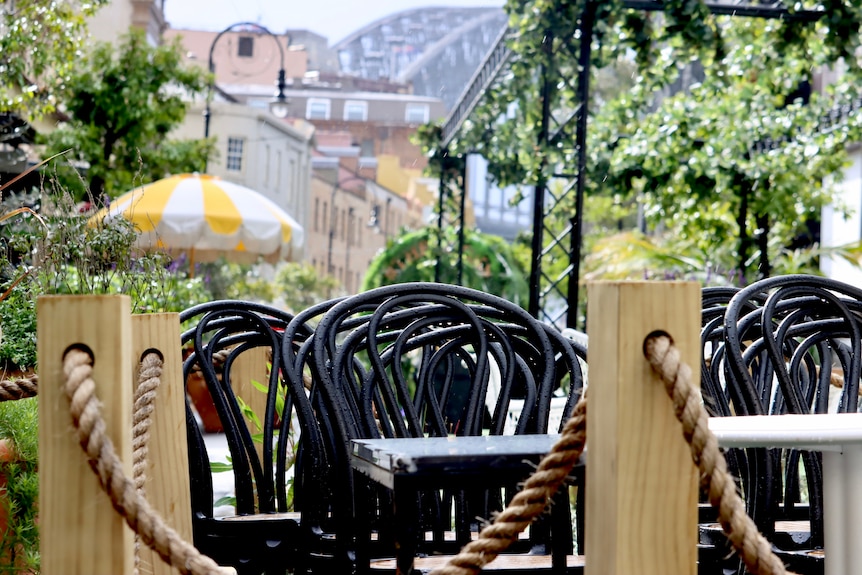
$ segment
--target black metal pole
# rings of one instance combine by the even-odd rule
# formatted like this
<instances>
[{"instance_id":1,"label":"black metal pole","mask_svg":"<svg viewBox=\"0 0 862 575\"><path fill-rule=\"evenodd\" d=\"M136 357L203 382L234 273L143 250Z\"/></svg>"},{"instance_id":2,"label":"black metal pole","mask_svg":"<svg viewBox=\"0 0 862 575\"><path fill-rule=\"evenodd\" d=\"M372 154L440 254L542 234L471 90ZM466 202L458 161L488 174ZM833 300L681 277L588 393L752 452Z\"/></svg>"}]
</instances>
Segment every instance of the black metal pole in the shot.
<instances>
[{"instance_id":1,"label":"black metal pole","mask_svg":"<svg viewBox=\"0 0 862 575\"><path fill-rule=\"evenodd\" d=\"M579 68L577 92L579 107L576 125L577 164L576 185L576 209L572 224L571 270L568 287L567 327L577 328L579 317L579 286L583 228L583 210L584 196L587 173L587 139L591 46L597 4L596 0L588 0L581 18L581 30L579 52Z\"/></svg>"},{"instance_id":2,"label":"black metal pole","mask_svg":"<svg viewBox=\"0 0 862 575\"><path fill-rule=\"evenodd\" d=\"M466 158L463 156L458 156L458 165L460 181L459 218L458 247L457 260L457 285L463 285L463 262L465 239L465 229L466 197L467 193L466 186Z\"/></svg>"},{"instance_id":3,"label":"black metal pole","mask_svg":"<svg viewBox=\"0 0 862 575\"><path fill-rule=\"evenodd\" d=\"M547 31L544 37L542 49L545 59L541 69L541 88L542 112L540 130L538 137L538 143L541 156L538 177L534 192L532 237L531 250L531 266L529 284L529 290L528 313L539 319L541 283L541 265L543 246L544 218L544 206L547 178L545 173L547 164L547 158L546 154L548 141L550 114L550 104L554 88L552 65L554 56L553 51L554 36L552 31Z\"/></svg>"},{"instance_id":4,"label":"black metal pole","mask_svg":"<svg viewBox=\"0 0 862 575\"><path fill-rule=\"evenodd\" d=\"M204 139L208 139L210 134L211 107L211 103L213 92L214 74L213 47L220 36L219 34L214 41L210 49L208 67L210 78L208 83L205 107L203 114L204 122ZM207 148L204 155L202 173L208 173L208 166L209 152Z\"/></svg>"},{"instance_id":5,"label":"black metal pole","mask_svg":"<svg viewBox=\"0 0 862 575\"><path fill-rule=\"evenodd\" d=\"M441 158L438 201L438 226L437 249L434 277L434 283L440 283L442 275L443 244L444 226L444 215L445 203L444 196L447 190L446 175L448 163L448 151L444 148L441 152Z\"/></svg>"}]
</instances>

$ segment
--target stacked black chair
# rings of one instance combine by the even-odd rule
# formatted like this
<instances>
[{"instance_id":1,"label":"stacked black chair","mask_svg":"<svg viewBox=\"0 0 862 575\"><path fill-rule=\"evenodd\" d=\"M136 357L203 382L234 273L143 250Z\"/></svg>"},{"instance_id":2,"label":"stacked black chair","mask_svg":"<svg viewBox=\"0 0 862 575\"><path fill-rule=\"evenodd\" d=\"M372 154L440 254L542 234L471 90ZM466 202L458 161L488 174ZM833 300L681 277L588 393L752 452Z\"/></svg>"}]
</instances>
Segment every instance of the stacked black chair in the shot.
<instances>
[{"instance_id":1,"label":"stacked black chair","mask_svg":"<svg viewBox=\"0 0 862 575\"><path fill-rule=\"evenodd\" d=\"M386 530L387 494L355 480L349 465L349 440L362 438L502 434L514 416L514 433L548 433L552 403L563 403L561 422L565 421L582 391L585 349L563 337L556 329L540 323L518 306L500 298L468 288L432 283L409 283L378 288L331 304L320 318L312 338L298 350L294 367L309 366L315 383L311 401L333 437L333 470L341 485L333 489L340 494L359 494L356 500L371 502L369 531L353 534L361 544L373 530L376 538L371 555L391 556ZM475 517L490 517L508 495L493 494L479 488L453 493L424 493L416 496L427 540L419 542L422 553L447 553L455 551L476 530ZM494 372L499 372L499 387L492 386ZM368 506L360 511L361 519L370 515ZM445 536L454 529L457 535L454 542ZM546 540L534 539L530 544L540 547ZM341 540L350 541L350 533L340 533Z\"/></svg>"},{"instance_id":2,"label":"stacked black chair","mask_svg":"<svg viewBox=\"0 0 862 575\"><path fill-rule=\"evenodd\" d=\"M235 567L240 575L282 574L289 569L300 574L312 568L311 553L324 548L319 536L329 500L324 478L330 465L326 458L330 450L323 445L326 435L320 432L314 412L302 381L288 376L294 371L285 362L283 348L301 344L311 333L308 328L296 328L286 343L283 333L293 316L267 306L238 301L217 301L190 308L179 316L184 325L193 325L182 336L182 344L193 349L183 364L186 380L192 370L200 370L219 416L229 448L235 485L236 515L229 517L214 517L212 473L204 439L187 401L187 414L194 545L221 564ZM249 350L262 347L267 350L271 365L267 387L265 413L258 414L262 424L262 439L257 442L247 424L233 388L232 368L238 357ZM296 441L300 444L294 479L295 511L289 512L288 464ZM291 420L299 422L300 438L291 437ZM279 419L277 405L284 405Z\"/></svg>"},{"instance_id":3,"label":"stacked black chair","mask_svg":"<svg viewBox=\"0 0 862 575\"><path fill-rule=\"evenodd\" d=\"M740 290L727 301L722 320L720 311L704 309L702 340L710 343L712 354L709 365L703 365L705 403L714 415L765 415L791 413L857 412L862 348L862 290L839 282L816 276L792 275L764 279ZM822 473L819 453L770 449L732 450L749 512L765 536L772 541L792 567L807 573L822 572L823 525L822 508ZM776 522L788 522L807 520L806 529L777 529ZM802 492L807 492L807 503L801 503Z\"/></svg>"}]
</instances>

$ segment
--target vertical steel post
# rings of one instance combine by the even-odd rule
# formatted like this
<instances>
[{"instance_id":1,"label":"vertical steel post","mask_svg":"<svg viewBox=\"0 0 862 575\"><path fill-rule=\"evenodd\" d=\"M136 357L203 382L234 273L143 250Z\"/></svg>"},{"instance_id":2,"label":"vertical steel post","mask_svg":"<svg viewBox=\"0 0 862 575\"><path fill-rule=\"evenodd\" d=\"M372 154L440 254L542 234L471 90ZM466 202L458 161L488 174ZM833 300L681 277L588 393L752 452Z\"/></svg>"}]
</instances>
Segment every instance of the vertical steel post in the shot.
<instances>
[{"instance_id":1,"label":"vertical steel post","mask_svg":"<svg viewBox=\"0 0 862 575\"><path fill-rule=\"evenodd\" d=\"M441 150L439 183L438 206L438 223L437 250L434 277L434 283L440 283L442 272L443 238L444 232L444 219L445 201L444 196L447 189L446 173L447 167L448 149Z\"/></svg>"},{"instance_id":2,"label":"vertical steel post","mask_svg":"<svg viewBox=\"0 0 862 575\"><path fill-rule=\"evenodd\" d=\"M463 285L463 266L465 226L466 221L465 217L466 211L466 197L467 193L466 186L466 156L460 155L458 158L457 166L460 179L459 192L460 190L459 209L459 219L457 263L456 269L457 271L457 285Z\"/></svg>"},{"instance_id":3,"label":"vertical steel post","mask_svg":"<svg viewBox=\"0 0 862 575\"><path fill-rule=\"evenodd\" d=\"M597 4L596 0L588 0L581 17L581 30L579 52L579 67L577 93L579 108L576 124L577 167L576 182L576 209L572 224L572 230L570 258L571 270L568 287L567 327L578 328L578 312L579 284L583 229L583 208L587 171L587 140L591 47Z\"/></svg>"},{"instance_id":4,"label":"vertical steel post","mask_svg":"<svg viewBox=\"0 0 862 575\"><path fill-rule=\"evenodd\" d=\"M554 35L552 31L547 31L544 37L542 49L545 59L541 71L541 88L542 110L541 122L538 143L541 156L538 178L534 192L533 217L533 234L531 248L531 267L530 274L528 312L533 316L539 319L542 268L541 270L543 244L544 218L544 203L547 179L545 172L547 164L547 148L549 130L551 98L554 92L553 69L553 49Z\"/></svg>"}]
</instances>

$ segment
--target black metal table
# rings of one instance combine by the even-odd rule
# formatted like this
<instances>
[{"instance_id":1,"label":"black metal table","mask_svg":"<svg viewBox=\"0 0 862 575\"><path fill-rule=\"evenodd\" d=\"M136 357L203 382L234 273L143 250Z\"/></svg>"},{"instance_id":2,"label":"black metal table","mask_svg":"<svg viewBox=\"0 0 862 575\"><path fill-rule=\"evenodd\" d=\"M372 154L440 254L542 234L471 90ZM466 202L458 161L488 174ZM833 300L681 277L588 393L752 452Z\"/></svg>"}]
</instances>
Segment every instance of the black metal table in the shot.
<instances>
[{"instance_id":1,"label":"black metal table","mask_svg":"<svg viewBox=\"0 0 862 575\"><path fill-rule=\"evenodd\" d=\"M521 482L528 477L542 457L549 451L560 435L517 435L513 436L494 436L353 440L351 447L351 465L355 471L392 491L394 506L394 530L397 568L399 574L411 573L418 539L416 492L425 489L489 489ZM565 572L567 555L572 554L572 541L567 489L560 489L558 502L563 504L553 505L552 536L554 543L552 549L554 572ZM569 543L558 543L558 537Z\"/></svg>"}]
</instances>

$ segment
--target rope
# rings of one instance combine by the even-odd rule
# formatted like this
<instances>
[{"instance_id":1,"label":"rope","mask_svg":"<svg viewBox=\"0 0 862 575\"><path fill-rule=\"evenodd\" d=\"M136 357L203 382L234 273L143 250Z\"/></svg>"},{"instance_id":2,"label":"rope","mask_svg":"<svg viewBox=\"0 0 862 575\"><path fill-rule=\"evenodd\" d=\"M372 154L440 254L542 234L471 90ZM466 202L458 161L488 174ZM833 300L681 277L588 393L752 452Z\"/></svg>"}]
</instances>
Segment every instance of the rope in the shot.
<instances>
[{"instance_id":1,"label":"rope","mask_svg":"<svg viewBox=\"0 0 862 575\"><path fill-rule=\"evenodd\" d=\"M16 380L0 380L0 402L22 399L36 396L38 392L38 374L31 374Z\"/></svg>"},{"instance_id":2,"label":"rope","mask_svg":"<svg viewBox=\"0 0 862 575\"><path fill-rule=\"evenodd\" d=\"M212 367L218 372L223 369L224 364L227 358L230 354L231 350L222 349L217 351L212 354ZM202 369L199 363L195 362L191 368L191 373L200 373Z\"/></svg>"},{"instance_id":3,"label":"rope","mask_svg":"<svg viewBox=\"0 0 862 575\"><path fill-rule=\"evenodd\" d=\"M132 440L133 460L133 478L137 493L142 497L146 497L145 487L148 455L149 433L157 390L161 382L163 359L156 353L148 353L143 358L140 366L138 379L139 383L135 391L133 418ZM140 536L136 533L135 540L134 575L139 574L141 561L140 552Z\"/></svg>"},{"instance_id":4,"label":"rope","mask_svg":"<svg viewBox=\"0 0 862 575\"><path fill-rule=\"evenodd\" d=\"M699 390L691 384L691 368L680 361L680 354L667 335L647 337L644 348L645 354L654 371L660 376L673 403L677 418L682 424L684 436L690 445L693 459L698 467L711 504L719 513L719 520L726 535L752 575L783 575L788 573L780 560L772 551L771 545L762 535L746 512L744 503L738 493L733 478L727 470L726 461L718 446L717 439L708 427L708 415L703 406Z\"/></svg>"},{"instance_id":5,"label":"rope","mask_svg":"<svg viewBox=\"0 0 862 575\"><path fill-rule=\"evenodd\" d=\"M164 523L162 518L136 490L134 482L124 475L122 465L108 436L98 400L94 396L95 384L92 378L92 360L85 352L72 349L64 359L64 372L66 377L65 392L70 401L70 409L80 445L87 455L89 464L96 474L102 487L110 498L113 506L123 517L132 530L139 534L144 543L151 547L168 563L176 568L184 575L225 575L235 572L230 568L223 568L180 537L178 533Z\"/></svg>"},{"instance_id":6,"label":"rope","mask_svg":"<svg viewBox=\"0 0 862 575\"><path fill-rule=\"evenodd\" d=\"M154 409L153 405L156 397L156 392L159 386L163 362L157 353L149 353L142 360L139 372L139 383L135 392L133 422L133 476L137 491L143 495L145 494L146 471L148 454L149 431Z\"/></svg>"},{"instance_id":7,"label":"rope","mask_svg":"<svg viewBox=\"0 0 862 575\"><path fill-rule=\"evenodd\" d=\"M719 511L719 521L734 548L752 575L792 575L773 552L770 543L761 535L748 515L715 437L708 429L708 415L702 404L701 392L691 384L691 368L680 361L679 352L667 336L653 336L646 339L644 350L651 367L660 376L673 403L676 416L682 424L684 436L690 445L693 459L698 466L712 506ZM469 543L442 567L433 571L431 575L476 575L515 541L519 533L544 511L545 506L561 484L582 452L586 439L586 397L582 397L564 428L561 438L509 505L479 535L478 539ZM563 465L567 466L561 475Z\"/></svg>"},{"instance_id":8,"label":"rope","mask_svg":"<svg viewBox=\"0 0 862 575\"><path fill-rule=\"evenodd\" d=\"M586 397L581 397L571 417L563 428L560 438L527 480L522 490L516 495L505 509L494 518L493 522L482 529L477 539L469 543L445 565L439 569L432 571L432 575L471 575L479 573L481 569L509 547L530 523L543 512L548 503L567 477L583 452L586 439Z\"/></svg>"}]
</instances>

